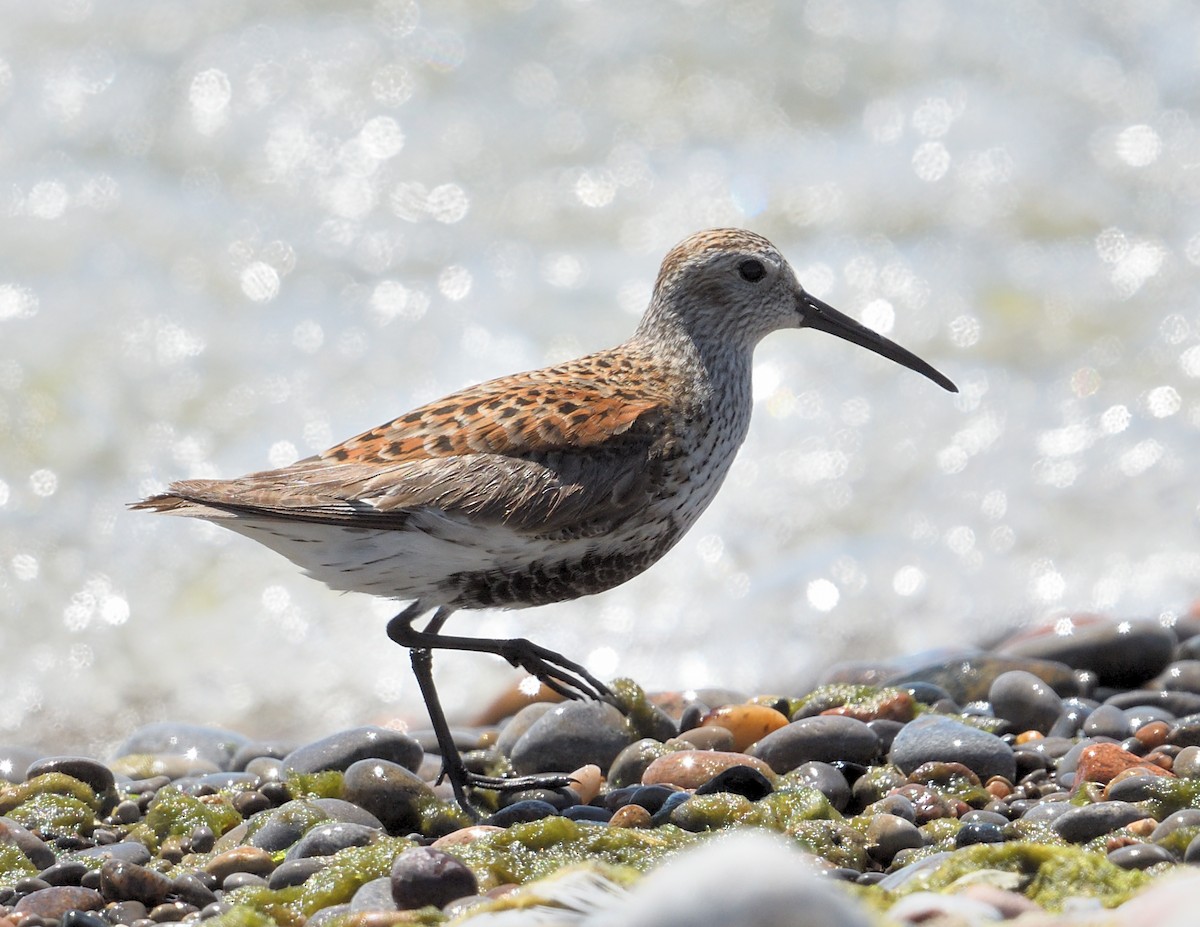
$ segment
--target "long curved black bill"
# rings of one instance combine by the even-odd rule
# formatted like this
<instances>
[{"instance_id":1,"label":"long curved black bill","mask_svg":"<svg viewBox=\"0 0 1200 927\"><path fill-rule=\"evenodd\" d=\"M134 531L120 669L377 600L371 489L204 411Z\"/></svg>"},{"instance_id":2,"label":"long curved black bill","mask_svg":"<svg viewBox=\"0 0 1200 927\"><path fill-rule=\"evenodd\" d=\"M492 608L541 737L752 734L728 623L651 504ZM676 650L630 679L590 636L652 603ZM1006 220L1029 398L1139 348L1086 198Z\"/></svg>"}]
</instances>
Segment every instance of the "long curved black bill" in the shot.
<instances>
[{"instance_id":1,"label":"long curved black bill","mask_svg":"<svg viewBox=\"0 0 1200 927\"><path fill-rule=\"evenodd\" d=\"M959 392L954 383L929 364L912 353L804 291L800 297L800 310L803 317L802 327L810 327L833 335L865 348L927 377L948 391Z\"/></svg>"}]
</instances>

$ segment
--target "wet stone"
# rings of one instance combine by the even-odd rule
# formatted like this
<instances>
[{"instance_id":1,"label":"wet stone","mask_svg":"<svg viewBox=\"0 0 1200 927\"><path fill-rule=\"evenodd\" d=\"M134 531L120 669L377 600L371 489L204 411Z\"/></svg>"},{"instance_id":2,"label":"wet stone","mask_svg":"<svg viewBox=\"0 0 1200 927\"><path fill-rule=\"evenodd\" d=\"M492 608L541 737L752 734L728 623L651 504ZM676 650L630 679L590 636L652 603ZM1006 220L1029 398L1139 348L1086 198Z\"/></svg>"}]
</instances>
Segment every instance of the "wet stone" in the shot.
<instances>
[{"instance_id":1,"label":"wet stone","mask_svg":"<svg viewBox=\"0 0 1200 927\"><path fill-rule=\"evenodd\" d=\"M836 810L843 812L848 805L851 797L851 788L844 774L836 767L828 763L817 761L810 761L799 766L789 774L792 779L797 780L821 792Z\"/></svg>"},{"instance_id":2,"label":"wet stone","mask_svg":"<svg viewBox=\"0 0 1200 927\"><path fill-rule=\"evenodd\" d=\"M611 820L613 813L607 809L589 805L577 805L563 811L562 816L570 820L587 823L606 824Z\"/></svg>"},{"instance_id":3,"label":"wet stone","mask_svg":"<svg viewBox=\"0 0 1200 927\"><path fill-rule=\"evenodd\" d=\"M993 822L976 821L964 823L955 836L955 847L959 848L976 844L991 844L1005 842L1006 838L1002 826Z\"/></svg>"},{"instance_id":4,"label":"wet stone","mask_svg":"<svg viewBox=\"0 0 1200 927\"><path fill-rule=\"evenodd\" d=\"M353 763L346 769L343 779L343 795L345 800L373 817L389 834L400 835L415 831L420 826L422 810L435 796L430 786L404 766L384 760L368 759Z\"/></svg>"},{"instance_id":5,"label":"wet stone","mask_svg":"<svg viewBox=\"0 0 1200 927\"><path fill-rule=\"evenodd\" d=\"M887 814L902 818L914 824L917 817L916 809L911 799L899 793L894 792L882 798L878 801L867 807L867 813L874 814Z\"/></svg>"},{"instance_id":6,"label":"wet stone","mask_svg":"<svg viewBox=\"0 0 1200 927\"><path fill-rule=\"evenodd\" d=\"M555 702L538 702L527 705L522 708L508 720L497 736L496 747L506 756L511 756L512 749L533 724L549 711L555 707Z\"/></svg>"},{"instance_id":7,"label":"wet stone","mask_svg":"<svg viewBox=\"0 0 1200 927\"><path fill-rule=\"evenodd\" d=\"M271 800L258 789L236 793L232 798L231 802L235 810L244 818L248 818L259 812L270 808L272 804Z\"/></svg>"},{"instance_id":8,"label":"wet stone","mask_svg":"<svg viewBox=\"0 0 1200 927\"><path fill-rule=\"evenodd\" d=\"M116 755L122 757L137 754L189 755L210 761L219 769L230 769L234 755L249 739L243 735L232 731L199 725L171 722L159 722L145 725L135 731L116 751Z\"/></svg>"},{"instance_id":9,"label":"wet stone","mask_svg":"<svg viewBox=\"0 0 1200 927\"><path fill-rule=\"evenodd\" d=\"M1182 827L1200 827L1200 809L1194 808L1186 808L1177 811L1164 818L1155 828L1150 835L1149 839L1153 842L1160 842Z\"/></svg>"},{"instance_id":10,"label":"wet stone","mask_svg":"<svg viewBox=\"0 0 1200 927\"><path fill-rule=\"evenodd\" d=\"M1015 761L1011 747L1000 738L952 719L933 715L923 715L907 725L895 738L888 759L907 775L925 763L935 761L958 762L972 770L983 782L997 775L1012 781L1015 777Z\"/></svg>"},{"instance_id":11,"label":"wet stone","mask_svg":"<svg viewBox=\"0 0 1200 927\"><path fill-rule=\"evenodd\" d=\"M221 883L222 891L227 892L246 887L257 888L267 886L267 879L260 875L247 872L234 872L225 877Z\"/></svg>"},{"instance_id":12,"label":"wet stone","mask_svg":"<svg viewBox=\"0 0 1200 927\"><path fill-rule=\"evenodd\" d=\"M618 709L607 703L590 701L584 702L576 701L556 706L536 720L513 746L510 759L518 776L547 772L567 772L591 763L606 771L618 755L633 740L631 724Z\"/></svg>"},{"instance_id":13,"label":"wet stone","mask_svg":"<svg viewBox=\"0 0 1200 927\"><path fill-rule=\"evenodd\" d=\"M59 921L60 927L110 927L110 922L98 911L89 911L77 909L66 911Z\"/></svg>"},{"instance_id":14,"label":"wet stone","mask_svg":"<svg viewBox=\"0 0 1200 927\"><path fill-rule=\"evenodd\" d=\"M915 682L926 682L941 687L958 706L986 699L993 681L1004 672L1022 670L1033 673L1057 692L1076 694L1078 686L1070 668L1061 662L1031 658L1005 656L997 653L966 652L961 654L952 654L935 662L897 673L873 684L905 686Z\"/></svg>"},{"instance_id":15,"label":"wet stone","mask_svg":"<svg viewBox=\"0 0 1200 927\"><path fill-rule=\"evenodd\" d=\"M1200 747L1194 746L1185 747L1175 756L1172 771L1179 777L1193 778L1200 777Z\"/></svg>"},{"instance_id":16,"label":"wet stone","mask_svg":"<svg viewBox=\"0 0 1200 927\"><path fill-rule=\"evenodd\" d=\"M148 915L149 919L157 923L171 923L179 921L200 910L195 906L179 900L160 904L151 909Z\"/></svg>"},{"instance_id":17,"label":"wet stone","mask_svg":"<svg viewBox=\"0 0 1200 927\"><path fill-rule=\"evenodd\" d=\"M1082 733L1089 737L1107 737L1120 740L1126 737L1131 733L1130 722L1124 711L1110 704L1100 706L1092 712L1082 726Z\"/></svg>"},{"instance_id":18,"label":"wet stone","mask_svg":"<svg viewBox=\"0 0 1200 927\"><path fill-rule=\"evenodd\" d=\"M321 909L312 915L305 923L305 927L328 927L335 923L344 924L346 915L350 913L350 903L343 903Z\"/></svg>"},{"instance_id":19,"label":"wet stone","mask_svg":"<svg viewBox=\"0 0 1200 927\"><path fill-rule=\"evenodd\" d=\"M90 870L83 862L76 860L66 860L54 864L39 872L38 877L52 886L64 886L79 885L83 876Z\"/></svg>"},{"instance_id":20,"label":"wet stone","mask_svg":"<svg viewBox=\"0 0 1200 927\"><path fill-rule=\"evenodd\" d=\"M261 740L252 740L244 743L239 747L230 760L228 768L235 771L246 771L249 764L255 759L264 758L281 760L294 750L297 745L291 741Z\"/></svg>"},{"instance_id":21,"label":"wet stone","mask_svg":"<svg viewBox=\"0 0 1200 927\"><path fill-rule=\"evenodd\" d=\"M1099 705L1089 700L1077 698L1062 699L1062 711L1047 733L1047 737L1058 738L1070 738L1076 736L1091 713Z\"/></svg>"},{"instance_id":22,"label":"wet stone","mask_svg":"<svg viewBox=\"0 0 1200 927\"><path fill-rule=\"evenodd\" d=\"M276 890L304 883L310 877L328 866L330 860L320 857L309 857L289 860L281 863L271 874L267 882L269 889Z\"/></svg>"},{"instance_id":23,"label":"wet stone","mask_svg":"<svg viewBox=\"0 0 1200 927\"><path fill-rule=\"evenodd\" d=\"M213 891L201 877L189 872L184 872L172 878L172 888L169 896L192 906L198 910L217 900Z\"/></svg>"},{"instance_id":24,"label":"wet stone","mask_svg":"<svg viewBox=\"0 0 1200 927\"><path fill-rule=\"evenodd\" d=\"M578 796L569 786L561 789L535 788L503 793L499 796L498 805L502 808L524 801L534 801L545 802L560 811L572 806L579 804Z\"/></svg>"},{"instance_id":25,"label":"wet stone","mask_svg":"<svg viewBox=\"0 0 1200 927\"><path fill-rule=\"evenodd\" d=\"M1160 673L1151 684L1151 688L1178 690L1200 694L1200 659L1191 659L1187 660L1177 660Z\"/></svg>"},{"instance_id":26,"label":"wet stone","mask_svg":"<svg viewBox=\"0 0 1200 927\"><path fill-rule=\"evenodd\" d=\"M367 759L382 759L414 771L420 766L424 752L419 743L407 734L375 726L364 726L340 732L302 746L288 754L282 762L285 769L306 773L328 770L345 771L356 762Z\"/></svg>"},{"instance_id":27,"label":"wet stone","mask_svg":"<svg viewBox=\"0 0 1200 927\"><path fill-rule=\"evenodd\" d=\"M536 799L528 799L513 803L499 810L485 819L483 823L494 826L506 828L516 824L525 823L538 820L557 815L560 810L548 802Z\"/></svg>"},{"instance_id":28,"label":"wet stone","mask_svg":"<svg viewBox=\"0 0 1200 927\"><path fill-rule=\"evenodd\" d=\"M379 829L383 828L382 822L373 814L353 802L344 799L334 798L316 798L310 800L312 804L328 815L332 821L342 823L363 825L369 827Z\"/></svg>"},{"instance_id":29,"label":"wet stone","mask_svg":"<svg viewBox=\"0 0 1200 927\"><path fill-rule=\"evenodd\" d=\"M679 734L675 741L688 744L695 749L731 752L735 750L735 741L733 733L722 727L715 725L709 725L702 727L697 727Z\"/></svg>"},{"instance_id":30,"label":"wet stone","mask_svg":"<svg viewBox=\"0 0 1200 927\"><path fill-rule=\"evenodd\" d=\"M69 910L97 910L104 906L104 898L99 892L89 889L76 886L49 886L32 892L19 899L14 907L15 912L21 915L42 917L51 920L58 920Z\"/></svg>"},{"instance_id":31,"label":"wet stone","mask_svg":"<svg viewBox=\"0 0 1200 927\"><path fill-rule=\"evenodd\" d=\"M161 873L137 864L111 858L101 868L101 891L106 899L112 901L135 900L151 907L163 902L172 888L172 880Z\"/></svg>"},{"instance_id":32,"label":"wet stone","mask_svg":"<svg viewBox=\"0 0 1200 927\"><path fill-rule=\"evenodd\" d=\"M1154 799L1160 794L1156 782L1164 776L1139 771L1113 782L1104 792L1105 799L1112 801L1122 801L1132 803Z\"/></svg>"},{"instance_id":33,"label":"wet stone","mask_svg":"<svg viewBox=\"0 0 1200 927\"><path fill-rule=\"evenodd\" d=\"M725 705L711 710L700 720L700 726L718 726L730 732L733 738L732 749L741 752L767 735L787 725L789 721L787 717L773 708L756 704Z\"/></svg>"},{"instance_id":34,"label":"wet stone","mask_svg":"<svg viewBox=\"0 0 1200 927\"><path fill-rule=\"evenodd\" d=\"M642 738L630 744L622 750L613 761L608 772L608 780L611 788L620 788L641 782L647 769L653 761L671 751L661 743L651 738Z\"/></svg>"},{"instance_id":35,"label":"wet stone","mask_svg":"<svg viewBox=\"0 0 1200 927\"><path fill-rule=\"evenodd\" d=\"M1131 869L1142 870L1161 863L1175 863L1176 859L1169 851L1162 847L1149 844L1135 844L1118 848L1108 853L1107 857L1110 862L1124 869Z\"/></svg>"},{"instance_id":36,"label":"wet stone","mask_svg":"<svg viewBox=\"0 0 1200 927\"><path fill-rule=\"evenodd\" d=\"M908 848L920 848L926 844L920 831L912 822L890 814L881 813L873 816L867 828L866 836L868 851L872 858L884 864L889 863L900 850Z\"/></svg>"},{"instance_id":37,"label":"wet stone","mask_svg":"<svg viewBox=\"0 0 1200 927\"><path fill-rule=\"evenodd\" d=\"M1167 743L1181 747L1200 746L1200 715L1190 715L1178 719L1172 727L1168 734Z\"/></svg>"},{"instance_id":38,"label":"wet stone","mask_svg":"<svg viewBox=\"0 0 1200 927\"><path fill-rule=\"evenodd\" d=\"M106 919L113 924L132 924L137 921L146 919L149 911L143 903L135 901L123 901L109 904L105 909Z\"/></svg>"},{"instance_id":39,"label":"wet stone","mask_svg":"<svg viewBox=\"0 0 1200 927\"><path fill-rule=\"evenodd\" d=\"M880 750L879 739L866 723L853 718L833 715L806 718L790 723L761 739L747 753L764 761L776 772L782 774L810 761L830 762L839 760L853 763L868 764L876 758Z\"/></svg>"},{"instance_id":40,"label":"wet stone","mask_svg":"<svg viewBox=\"0 0 1200 927\"><path fill-rule=\"evenodd\" d=\"M1200 834L1192 839L1188 845L1184 854L1184 862L1191 864L1200 864Z\"/></svg>"},{"instance_id":41,"label":"wet stone","mask_svg":"<svg viewBox=\"0 0 1200 927\"><path fill-rule=\"evenodd\" d=\"M1054 820L1052 827L1064 839L1074 843L1082 843L1111 832L1146 817L1146 813L1135 806L1124 802L1108 801L1096 804L1072 808Z\"/></svg>"},{"instance_id":42,"label":"wet stone","mask_svg":"<svg viewBox=\"0 0 1200 927\"><path fill-rule=\"evenodd\" d=\"M879 739L879 749L881 754L885 754L889 750L895 737L903 728L906 722L902 722L884 718L876 718L867 722L868 727Z\"/></svg>"},{"instance_id":43,"label":"wet stone","mask_svg":"<svg viewBox=\"0 0 1200 927\"><path fill-rule=\"evenodd\" d=\"M1035 730L1044 734L1050 730L1062 711L1062 702L1059 696L1037 676L1022 670L1013 670L1001 674L993 681L989 691L989 700L997 717L1006 719L1018 730Z\"/></svg>"},{"instance_id":44,"label":"wet stone","mask_svg":"<svg viewBox=\"0 0 1200 927\"><path fill-rule=\"evenodd\" d=\"M290 860L312 857L327 857L345 848L365 846L377 838L382 831L365 825L339 822L319 825L310 830L288 850L285 859Z\"/></svg>"},{"instance_id":45,"label":"wet stone","mask_svg":"<svg viewBox=\"0 0 1200 927\"><path fill-rule=\"evenodd\" d=\"M769 766L761 760L752 758L745 754L697 750L681 750L659 757L650 764L643 775L642 782L646 785L665 785L693 789L698 788L722 772L736 766L750 766L769 780L774 778L774 774Z\"/></svg>"},{"instance_id":46,"label":"wet stone","mask_svg":"<svg viewBox=\"0 0 1200 927\"><path fill-rule=\"evenodd\" d=\"M350 902L350 911L354 913L368 911L382 911L397 910L397 905L392 895L391 878L384 876L369 881L360 886L355 892Z\"/></svg>"},{"instance_id":47,"label":"wet stone","mask_svg":"<svg viewBox=\"0 0 1200 927\"><path fill-rule=\"evenodd\" d=\"M204 870L220 884L229 876L236 873L249 873L257 875L268 875L275 869L275 863L270 853L254 846L239 846L214 856L204 864Z\"/></svg>"},{"instance_id":48,"label":"wet stone","mask_svg":"<svg viewBox=\"0 0 1200 927\"><path fill-rule=\"evenodd\" d=\"M394 860L391 872L391 895L399 909L409 910L431 905L440 908L454 900L478 893L478 884L472 871L454 856L432 848L420 847L404 851Z\"/></svg>"},{"instance_id":49,"label":"wet stone","mask_svg":"<svg viewBox=\"0 0 1200 927\"><path fill-rule=\"evenodd\" d=\"M310 802L303 800L292 800L270 811L263 812L264 817L247 842L252 846L271 852L283 851L295 844L313 824L313 818L327 819L327 815ZM261 819L256 818L256 824Z\"/></svg>"},{"instance_id":50,"label":"wet stone","mask_svg":"<svg viewBox=\"0 0 1200 927\"><path fill-rule=\"evenodd\" d=\"M114 775L107 766L91 758L80 756L52 756L39 759L30 765L26 774L27 780L43 774L57 772L67 775L90 786L98 796L113 791L115 784Z\"/></svg>"},{"instance_id":51,"label":"wet stone","mask_svg":"<svg viewBox=\"0 0 1200 927\"><path fill-rule=\"evenodd\" d=\"M12 844L26 856L36 868L44 869L54 864L56 857L53 850L43 840L19 823L8 817L0 817L0 844Z\"/></svg>"},{"instance_id":52,"label":"wet stone","mask_svg":"<svg viewBox=\"0 0 1200 927\"><path fill-rule=\"evenodd\" d=\"M722 771L697 788L694 794L701 795L720 793L730 793L740 795L754 802L765 797L773 791L772 783L762 772L748 765L734 765Z\"/></svg>"},{"instance_id":53,"label":"wet stone","mask_svg":"<svg viewBox=\"0 0 1200 927\"><path fill-rule=\"evenodd\" d=\"M1140 709L1153 708L1166 713L1173 718L1181 718L1194 714L1200 713L1200 694L1190 692L1139 689L1114 694L1107 699L1105 703L1126 710L1134 708Z\"/></svg>"},{"instance_id":54,"label":"wet stone","mask_svg":"<svg viewBox=\"0 0 1200 927\"><path fill-rule=\"evenodd\" d=\"M1094 621L1076 619L1070 635L1057 634L1051 626L1042 633L1024 634L996 649L1004 653L1057 661L1076 669L1090 670L1096 673L1102 686L1130 687L1149 679L1161 672L1170 661L1175 644L1175 637L1172 632L1150 622Z\"/></svg>"}]
</instances>

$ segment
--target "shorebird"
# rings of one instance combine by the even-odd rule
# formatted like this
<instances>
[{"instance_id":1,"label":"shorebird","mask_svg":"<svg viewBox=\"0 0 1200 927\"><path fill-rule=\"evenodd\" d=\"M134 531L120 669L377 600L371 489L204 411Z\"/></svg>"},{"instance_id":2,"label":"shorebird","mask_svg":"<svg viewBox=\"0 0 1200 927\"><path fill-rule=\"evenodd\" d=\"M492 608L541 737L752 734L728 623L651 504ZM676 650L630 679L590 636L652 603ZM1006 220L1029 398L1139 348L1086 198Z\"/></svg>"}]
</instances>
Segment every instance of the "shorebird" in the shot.
<instances>
[{"instance_id":1,"label":"shorebird","mask_svg":"<svg viewBox=\"0 0 1200 927\"><path fill-rule=\"evenodd\" d=\"M566 785L566 776L490 777L469 771L455 746L433 682L433 649L495 653L568 698L612 698L609 688L578 663L523 638L495 640L445 635L441 630L455 609L527 607L568 600L614 588L653 565L680 539L715 496L750 426L752 350L764 336L779 329L810 328L827 332L902 364L956 393L954 384L926 362L806 292L780 251L761 235L735 228L698 232L669 251L661 266L648 308L631 339L614 348L543 369L506 376L463 389L289 466L226 480L182 480L131 507L210 520L274 549L330 587L412 602L386 625L389 638L408 649L442 755L442 770L463 810L475 815L467 793L470 788L514 789ZM422 630L414 622L433 612Z\"/></svg>"}]
</instances>

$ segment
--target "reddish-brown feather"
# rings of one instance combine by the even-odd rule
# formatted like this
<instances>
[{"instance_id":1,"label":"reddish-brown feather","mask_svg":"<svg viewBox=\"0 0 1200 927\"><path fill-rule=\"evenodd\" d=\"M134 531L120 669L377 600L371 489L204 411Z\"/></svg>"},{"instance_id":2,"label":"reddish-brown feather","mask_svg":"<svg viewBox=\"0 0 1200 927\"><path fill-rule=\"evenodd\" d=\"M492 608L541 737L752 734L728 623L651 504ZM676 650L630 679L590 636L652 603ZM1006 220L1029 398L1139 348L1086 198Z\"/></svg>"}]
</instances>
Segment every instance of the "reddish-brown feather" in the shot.
<instances>
[{"instance_id":1,"label":"reddish-brown feather","mask_svg":"<svg viewBox=\"0 0 1200 927\"><path fill-rule=\"evenodd\" d=\"M669 400L665 390L619 388L594 377L584 376L578 362L541 372L536 380L528 374L517 374L473 386L430 403L375 429L371 429L321 453L320 458L352 463L389 463L486 453L513 456L536 455L560 449L594 447L626 432L639 418L663 407Z\"/></svg>"}]
</instances>

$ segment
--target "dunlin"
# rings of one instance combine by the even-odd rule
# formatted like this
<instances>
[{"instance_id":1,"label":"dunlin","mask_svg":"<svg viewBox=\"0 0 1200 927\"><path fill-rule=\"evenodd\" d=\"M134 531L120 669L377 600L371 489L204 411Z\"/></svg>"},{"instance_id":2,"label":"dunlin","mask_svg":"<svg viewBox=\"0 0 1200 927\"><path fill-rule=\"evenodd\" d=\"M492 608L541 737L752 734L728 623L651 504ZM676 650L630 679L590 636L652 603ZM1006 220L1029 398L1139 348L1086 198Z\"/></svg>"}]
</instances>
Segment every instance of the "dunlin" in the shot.
<instances>
[{"instance_id":1,"label":"dunlin","mask_svg":"<svg viewBox=\"0 0 1200 927\"><path fill-rule=\"evenodd\" d=\"M524 639L491 640L445 635L441 630L455 609L532 606L567 600L613 588L650 567L681 538L716 494L750 425L752 350L765 335L783 328L812 328L835 335L919 372L949 391L957 388L928 363L807 293L780 252L767 239L746 230L720 229L695 233L665 255L648 308L632 338L617 347L551 367L491 380L433 402L293 465L228 480L183 480L132 507L211 520L274 549L332 588L412 601L387 626L388 637L407 648L442 752L443 769L461 806L471 813L467 789L564 785L565 777L494 778L470 772L456 749L432 681L432 649L496 653L568 698L610 698L609 689L579 664ZM433 612L422 630L413 622Z\"/></svg>"}]
</instances>

